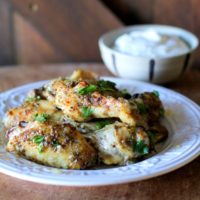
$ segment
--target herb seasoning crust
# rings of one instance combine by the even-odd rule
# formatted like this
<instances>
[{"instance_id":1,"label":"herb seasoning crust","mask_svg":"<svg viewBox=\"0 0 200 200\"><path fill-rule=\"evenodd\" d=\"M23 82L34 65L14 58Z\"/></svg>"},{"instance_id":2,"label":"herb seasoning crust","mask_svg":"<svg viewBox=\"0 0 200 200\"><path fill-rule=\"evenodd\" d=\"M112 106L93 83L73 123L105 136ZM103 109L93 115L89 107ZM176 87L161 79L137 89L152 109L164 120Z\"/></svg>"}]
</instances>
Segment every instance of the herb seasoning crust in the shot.
<instances>
[{"instance_id":1,"label":"herb seasoning crust","mask_svg":"<svg viewBox=\"0 0 200 200\"><path fill-rule=\"evenodd\" d=\"M14 152L40 164L46 165L59 168L72 169L85 169L102 165L123 165L135 162L138 160L143 159L152 152L156 152L156 144L166 139L168 135L167 129L159 123L164 114L164 108L160 100L158 91L146 92L138 94L129 94L126 89L120 91L113 82L98 79L98 77L95 73L82 70L77 70L70 77L54 79L42 87L31 91L22 105L16 108L13 108L8 111L4 119L4 123L7 131L6 134L8 141L6 148L10 152Z\"/></svg>"}]
</instances>

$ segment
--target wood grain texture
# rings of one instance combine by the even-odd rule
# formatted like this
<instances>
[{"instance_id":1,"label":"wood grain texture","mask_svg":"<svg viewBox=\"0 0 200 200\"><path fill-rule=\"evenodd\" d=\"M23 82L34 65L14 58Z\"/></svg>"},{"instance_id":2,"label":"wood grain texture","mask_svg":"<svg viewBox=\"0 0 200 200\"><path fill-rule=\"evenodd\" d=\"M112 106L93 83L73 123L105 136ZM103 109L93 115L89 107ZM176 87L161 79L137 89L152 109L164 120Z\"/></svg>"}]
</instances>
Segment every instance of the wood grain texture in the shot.
<instances>
[{"instance_id":1,"label":"wood grain texture","mask_svg":"<svg viewBox=\"0 0 200 200\"><path fill-rule=\"evenodd\" d=\"M74 0L75 1L67 0L36 0L31 3L29 1L13 0L12 3L17 13L17 19L15 19L15 29L18 30L15 37L16 43L16 49L18 52L18 63L33 63L39 63L63 61L93 61L100 60L100 56L98 48L98 38L105 32L111 29L121 27L122 23L115 17L97 0L86 0L82 1ZM36 51L39 47L39 52L35 51L36 52L31 51L25 52L29 45L37 46ZM33 54L41 53L40 58ZM18 14L23 19L19 21Z\"/></svg>"},{"instance_id":2,"label":"wood grain texture","mask_svg":"<svg viewBox=\"0 0 200 200\"><path fill-rule=\"evenodd\" d=\"M147 180L143 181L113 186L77 188L73 187L65 187L45 185L24 181L0 174L0 199L5 200L14 200L18 199L23 200L50 200L54 199L59 200L77 200L81 199L94 200L113 200L117 199L122 200L172 200L176 199L187 200L199 200L200 194L200 175L199 171L200 167L200 157L199 157L184 167L168 174ZM93 70L102 75L110 75L110 74L104 65L96 63L86 64L88 63L70 63L72 64L50 65L35 65L28 67L26 66L8 67L0 69L0 78L1 82L0 87L0 92L22 84L34 81L68 75L76 68L81 68ZM200 94L199 90L200 80L200 70L191 70L177 81L164 86L180 92L200 104Z\"/></svg>"},{"instance_id":3,"label":"wood grain texture","mask_svg":"<svg viewBox=\"0 0 200 200\"><path fill-rule=\"evenodd\" d=\"M31 24L20 15L16 12L15 12L13 16L14 20L15 28L14 26L15 35L16 41L15 39L15 44L17 48L16 57L16 59L17 63L21 63L25 64L29 63L33 64L49 62L58 62L62 60L69 59L69 57L65 54L57 50L43 37L40 34Z\"/></svg>"},{"instance_id":4,"label":"wood grain texture","mask_svg":"<svg viewBox=\"0 0 200 200\"><path fill-rule=\"evenodd\" d=\"M13 42L13 31L12 26L13 28L12 20L13 14L12 7L8 2L7 0L0 0L0 65L7 64L11 64L15 62L15 54Z\"/></svg>"},{"instance_id":5,"label":"wood grain texture","mask_svg":"<svg viewBox=\"0 0 200 200\"><path fill-rule=\"evenodd\" d=\"M172 0L164 1L154 0L153 22L156 23L173 25L188 29L192 31L192 30L193 23L192 25L193 18L192 20L193 16L192 10L193 12L194 8L192 8L191 1L187 0L182 0L180 5L180 1L176 0Z\"/></svg>"},{"instance_id":6,"label":"wood grain texture","mask_svg":"<svg viewBox=\"0 0 200 200\"><path fill-rule=\"evenodd\" d=\"M0 0L0 65L15 63L21 64L32 63L39 63L79 61L100 61L97 41L100 35L101 35L109 30L123 26L123 22L128 25L146 23L156 23L173 25L185 28L195 33L200 39L200 30L199 26L200 20L200 14L199 10L200 4L200 0L170 0L165 1L157 0L114 0L86 0L82 1L76 0L34 0L30 1L14 0ZM196 55L195 65L199 67L200 59ZM200 48L196 54L200 54Z\"/></svg>"}]
</instances>

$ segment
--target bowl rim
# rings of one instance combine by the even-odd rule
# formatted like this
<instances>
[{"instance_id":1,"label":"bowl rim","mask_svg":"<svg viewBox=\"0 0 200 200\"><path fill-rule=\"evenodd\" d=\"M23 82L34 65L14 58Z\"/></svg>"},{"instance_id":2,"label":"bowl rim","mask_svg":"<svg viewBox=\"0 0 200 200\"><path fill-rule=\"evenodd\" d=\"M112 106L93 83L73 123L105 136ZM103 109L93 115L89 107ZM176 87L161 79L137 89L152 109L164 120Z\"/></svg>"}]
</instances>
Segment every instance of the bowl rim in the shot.
<instances>
[{"instance_id":1,"label":"bowl rim","mask_svg":"<svg viewBox=\"0 0 200 200\"><path fill-rule=\"evenodd\" d=\"M199 44L199 40L197 36L191 32L187 30L180 27L168 25L160 24L139 24L135 25L132 25L119 28L109 31L105 33L99 38L98 42L100 50L102 46L114 54L118 54L118 55L131 58L151 59L162 60L166 60L181 57L185 55L190 54L196 50L198 48ZM141 56L137 56L124 53L117 50L111 47L105 43L105 39L109 36L115 33L119 32L120 34L116 36L113 40L114 41L120 35L124 34L127 29L127 33L133 30L138 28L142 28L146 29L150 28L161 29L165 29L167 28L176 31L176 30L180 32L180 31L186 34L194 40L195 45L191 46L190 46L189 50L184 53L181 53L177 55L164 57L157 57ZM184 41L187 43L191 44L190 40L188 40L184 38Z\"/></svg>"}]
</instances>

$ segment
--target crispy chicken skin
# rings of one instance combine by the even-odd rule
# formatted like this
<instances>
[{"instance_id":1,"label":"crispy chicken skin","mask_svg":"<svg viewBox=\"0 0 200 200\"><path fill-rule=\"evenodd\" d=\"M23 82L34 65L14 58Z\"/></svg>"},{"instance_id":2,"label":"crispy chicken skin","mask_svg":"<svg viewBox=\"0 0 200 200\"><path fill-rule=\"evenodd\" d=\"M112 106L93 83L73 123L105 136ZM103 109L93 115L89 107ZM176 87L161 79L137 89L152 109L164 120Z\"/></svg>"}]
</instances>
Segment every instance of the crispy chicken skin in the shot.
<instances>
[{"instance_id":1,"label":"crispy chicken skin","mask_svg":"<svg viewBox=\"0 0 200 200\"><path fill-rule=\"evenodd\" d=\"M71 77L59 78L52 80L40 88L34 90L29 93L27 98L21 106L9 110L4 119L4 123L7 130L7 135L8 140L7 147L7 151L11 152L15 152L24 156L28 159L46 165L54 167L72 169L83 169L93 167L97 164L103 163L107 165L124 165L142 158L155 150L155 144L162 141L167 138L168 132L166 128L159 123L164 113L164 108L159 98L159 92L147 92L131 95L116 88L115 83L104 80L100 80L96 74L90 71L76 70Z\"/></svg>"},{"instance_id":2,"label":"crispy chicken skin","mask_svg":"<svg viewBox=\"0 0 200 200\"><path fill-rule=\"evenodd\" d=\"M79 89L86 87L90 85L97 85L98 81L98 76L94 73L88 71L80 70L76 70L71 76L70 78L61 78L55 79L46 84L45 86L30 93L30 97L31 96L37 97L37 95L41 96L44 99L54 102L55 105L62 110L66 117L78 122L86 122L94 118L118 118L122 121L131 125L135 125L137 122L141 124L145 125L145 121L142 121L142 118L138 111L137 106L134 102L130 102L124 98L122 93L117 89L115 87L114 91L102 91L104 92L94 91L93 93L86 95L80 95L78 92ZM93 111L91 116L85 118L82 114L82 107L88 107Z\"/></svg>"},{"instance_id":3,"label":"crispy chicken skin","mask_svg":"<svg viewBox=\"0 0 200 200\"><path fill-rule=\"evenodd\" d=\"M7 129L8 142L7 147L7 151L13 151L19 153L23 155L29 159L47 165L62 168L76 169L80 169L87 168L95 164L96 156L95 150L77 130L70 125L66 125L63 119L63 114L61 110L57 109L53 103L49 101L45 100L35 100L26 102L21 106L12 109L8 111L4 119L4 123ZM44 136L47 141L43 141L44 147L42 152L38 152L38 145L33 143L32 139L35 135ZM47 114L48 118L47 122L38 122L34 120L35 114L42 115L43 113ZM55 145L53 145L55 142L63 145L58 145L59 149L55 150ZM68 141L65 144L64 141Z\"/></svg>"},{"instance_id":4,"label":"crispy chicken skin","mask_svg":"<svg viewBox=\"0 0 200 200\"><path fill-rule=\"evenodd\" d=\"M142 109L142 115L145 116L145 121L150 125L157 123L159 123L160 118L163 116L164 112L164 108L161 101L160 100L158 96L157 96L152 92L144 92L144 93L132 95L134 96L128 101L133 102L138 105L139 111L141 107Z\"/></svg>"},{"instance_id":5,"label":"crispy chicken skin","mask_svg":"<svg viewBox=\"0 0 200 200\"><path fill-rule=\"evenodd\" d=\"M9 128L16 125L20 122L25 121L23 122L33 121L34 117L34 116L36 113L40 115L40 114L45 113L50 116L52 121L61 121L63 117L62 116L62 112L56 108L56 107L52 102L45 100L35 100L28 102L24 101L26 102L20 106L19 107L10 109L6 114L6 115L4 118L4 124L6 128Z\"/></svg>"},{"instance_id":6,"label":"crispy chicken skin","mask_svg":"<svg viewBox=\"0 0 200 200\"><path fill-rule=\"evenodd\" d=\"M54 102L55 100L55 95L53 89L52 91L52 86L54 83L55 82L59 80L62 81L62 80L67 81L68 80L74 81L87 80L91 82L91 83L98 80L98 75L95 73L89 71L78 69L79 70L75 70L70 77L66 78L62 78L60 77L56 79L54 79L50 81L46 84L40 88L36 89L33 90L28 93L28 97L33 97L37 98L38 96L42 99L48 100Z\"/></svg>"},{"instance_id":7,"label":"crispy chicken skin","mask_svg":"<svg viewBox=\"0 0 200 200\"><path fill-rule=\"evenodd\" d=\"M63 80L56 80L52 85L52 90L55 95L55 103L58 108L62 109L65 115L69 118L75 121L82 122L88 121L94 118L119 118L123 122L133 126L138 122L142 123L142 118L138 111L137 107L134 103L130 104L128 100L121 97L117 98L101 92L95 91L93 93L86 95L81 95L78 93L79 89L89 86L89 83L86 81L79 81L75 82ZM91 115L86 118L83 116L82 109L84 106L92 110Z\"/></svg>"},{"instance_id":8,"label":"crispy chicken skin","mask_svg":"<svg viewBox=\"0 0 200 200\"><path fill-rule=\"evenodd\" d=\"M60 168L77 169L82 169L87 168L94 165L96 161L96 152L94 149L78 131L69 124L54 124L47 122L43 123L37 122L31 122L22 125L20 124L12 128L7 132L7 136L9 140L7 147L7 151L14 151L25 156L27 158L43 164L51 166Z\"/></svg>"},{"instance_id":9,"label":"crispy chicken skin","mask_svg":"<svg viewBox=\"0 0 200 200\"><path fill-rule=\"evenodd\" d=\"M74 71L70 77L71 80L96 80L98 79L98 75L97 74L90 71L82 70L83 69L78 69Z\"/></svg>"},{"instance_id":10,"label":"crispy chicken skin","mask_svg":"<svg viewBox=\"0 0 200 200\"><path fill-rule=\"evenodd\" d=\"M110 125L106 126L102 129L96 131L92 134L87 135L91 140L94 144L98 150L100 161L108 165L118 164L123 165L131 161L140 156L140 153L133 149L133 140L136 142L140 141L144 141L144 145L146 145L147 149L150 145L149 138L146 132L142 128L138 128L134 129L133 127L130 127L126 124L118 122L115 123Z\"/></svg>"}]
</instances>

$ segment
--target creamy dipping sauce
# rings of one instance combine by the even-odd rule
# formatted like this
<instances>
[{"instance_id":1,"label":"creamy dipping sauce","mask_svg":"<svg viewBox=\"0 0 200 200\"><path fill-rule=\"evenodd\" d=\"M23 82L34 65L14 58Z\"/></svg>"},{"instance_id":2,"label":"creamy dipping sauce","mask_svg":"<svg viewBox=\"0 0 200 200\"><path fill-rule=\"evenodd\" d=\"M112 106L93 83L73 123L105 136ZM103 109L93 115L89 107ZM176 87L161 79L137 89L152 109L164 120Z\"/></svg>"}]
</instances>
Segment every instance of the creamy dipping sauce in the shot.
<instances>
[{"instance_id":1,"label":"creamy dipping sauce","mask_svg":"<svg viewBox=\"0 0 200 200\"><path fill-rule=\"evenodd\" d=\"M186 42L178 37L173 35L161 34L153 30L149 29L148 30L142 31L133 31L129 33L121 35L115 40L113 48L120 52L131 55L136 56L140 56L154 58L156 57L163 58L174 56L175 56L186 53L190 49Z\"/></svg>"}]
</instances>

